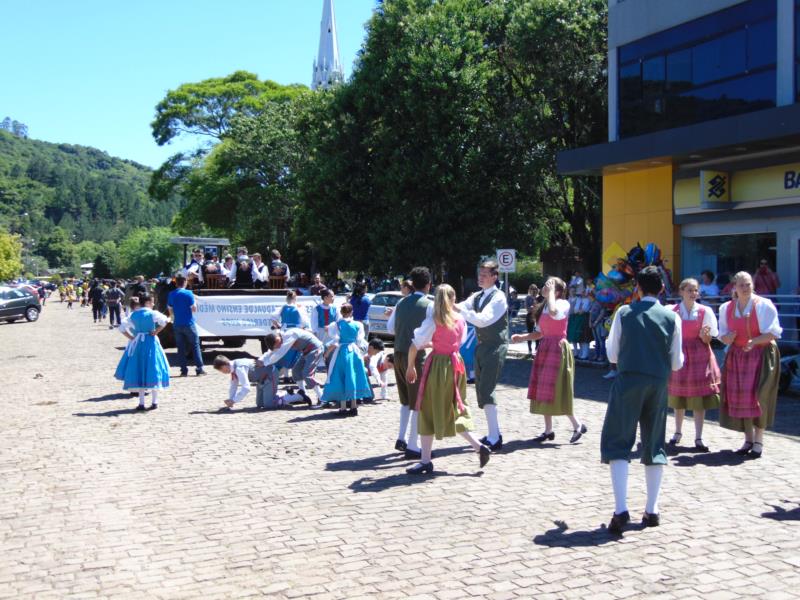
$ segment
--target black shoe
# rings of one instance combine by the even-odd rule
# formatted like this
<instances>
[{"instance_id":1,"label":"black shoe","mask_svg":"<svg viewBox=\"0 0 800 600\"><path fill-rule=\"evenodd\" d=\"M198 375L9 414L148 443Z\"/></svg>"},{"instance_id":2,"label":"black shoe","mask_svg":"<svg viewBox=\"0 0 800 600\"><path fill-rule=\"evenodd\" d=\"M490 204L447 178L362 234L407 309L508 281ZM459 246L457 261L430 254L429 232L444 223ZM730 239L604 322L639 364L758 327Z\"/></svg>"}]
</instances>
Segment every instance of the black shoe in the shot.
<instances>
[{"instance_id":1,"label":"black shoe","mask_svg":"<svg viewBox=\"0 0 800 600\"><path fill-rule=\"evenodd\" d=\"M196 376L204 376L208 374L206 371L202 370L196 372Z\"/></svg>"},{"instance_id":2,"label":"black shoe","mask_svg":"<svg viewBox=\"0 0 800 600\"><path fill-rule=\"evenodd\" d=\"M756 459L761 458L763 450L763 444L759 443L754 443L752 449L749 451L748 456Z\"/></svg>"},{"instance_id":3,"label":"black shoe","mask_svg":"<svg viewBox=\"0 0 800 600\"><path fill-rule=\"evenodd\" d=\"M582 424L579 430L574 430L569 443L575 443L581 438L583 434L587 433L588 430L586 426Z\"/></svg>"},{"instance_id":4,"label":"black shoe","mask_svg":"<svg viewBox=\"0 0 800 600\"><path fill-rule=\"evenodd\" d=\"M138 411L145 411L147 410L145 406L143 405L138 405L135 410Z\"/></svg>"},{"instance_id":5,"label":"black shoe","mask_svg":"<svg viewBox=\"0 0 800 600\"><path fill-rule=\"evenodd\" d=\"M711 450L707 446L703 444L702 439L696 439L695 442L695 451L703 453L707 453Z\"/></svg>"},{"instance_id":6,"label":"black shoe","mask_svg":"<svg viewBox=\"0 0 800 600\"><path fill-rule=\"evenodd\" d=\"M395 444L395 445L394 449L400 452L404 452L407 448L407 444L404 440L398 439Z\"/></svg>"},{"instance_id":7,"label":"black shoe","mask_svg":"<svg viewBox=\"0 0 800 600\"><path fill-rule=\"evenodd\" d=\"M481 445L479 452L479 460L480 468L483 468L489 462L492 452L490 448L485 445Z\"/></svg>"},{"instance_id":8,"label":"black shoe","mask_svg":"<svg viewBox=\"0 0 800 600\"><path fill-rule=\"evenodd\" d=\"M433 462L423 463L420 462L413 466L406 469L406 473L414 475L419 475L427 473L433 473Z\"/></svg>"},{"instance_id":9,"label":"black shoe","mask_svg":"<svg viewBox=\"0 0 800 600\"><path fill-rule=\"evenodd\" d=\"M675 432L670 440L669 439L668 445L672 447L677 446L678 443L680 443L682 437L682 433L680 432L676 432L676 434Z\"/></svg>"},{"instance_id":10,"label":"black shoe","mask_svg":"<svg viewBox=\"0 0 800 600\"><path fill-rule=\"evenodd\" d=\"M308 406L310 407L314 404L312 400L303 390L299 390L298 392L299 394Z\"/></svg>"},{"instance_id":11,"label":"black shoe","mask_svg":"<svg viewBox=\"0 0 800 600\"><path fill-rule=\"evenodd\" d=\"M345 409L340 408L339 410L338 408L337 414L339 417L343 417L347 416L348 411Z\"/></svg>"},{"instance_id":12,"label":"black shoe","mask_svg":"<svg viewBox=\"0 0 800 600\"><path fill-rule=\"evenodd\" d=\"M404 458L407 460L421 460L421 451L406 448L404 451Z\"/></svg>"},{"instance_id":13,"label":"black shoe","mask_svg":"<svg viewBox=\"0 0 800 600\"><path fill-rule=\"evenodd\" d=\"M656 527L660 525L660 519L659 514L650 514L645 511L643 514L641 524L645 527Z\"/></svg>"},{"instance_id":14,"label":"black shoe","mask_svg":"<svg viewBox=\"0 0 800 600\"><path fill-rule=\"evenodd\" d=\"M623 530L630 520L630 516L628 511L618 514L613 514L612 518L608 525L607 529L610 534L615 535L622 535Z\"/></svg>"},{"instance_id":15,"label":"black shoe","mask_svg":"<svg viewBox=\"0 0 800 600\"><path fill-rule=\"evenodd\" d=\"M151 404L147 409L149 411L156 410L158 407L159 406L155 404Z\"/></svg>"},{"instance_id":16,"label":"black shoe","mask_svg":"<svg viewBox=\"0 0 800 600\"><path fill-rule=\"evenodd\" d=\"M752 449L753 448L753 444L752 442L748 442L746 441L742 447L735 451L733 452L736 454L741 456L748 455Z\"/></svg>"},{"instance_id":17,"label":"black shoe","mask_svg":"<svg viewBox=\"0 0 800 600\"><path fill-rule=\"evenodd\" d=\"M350 408L347 415L353 417L358 416L358 409L356 408Z\"/></svg>"},{"instance_id":18,"label":"black shoe","mask_svg":"<svg viewBox=\"0 0 800 600\"><path fill-rule=\"evenodd\" d=\"M544 432L532 440L532 441L536 443L541 443L545 441L553 441L555 436L553 432Z\"/></svg>"},{"instance_id":19,"label":"black shoe","mask_svg":"<svg viewBox=\"0 0 800 600\"><path fill-rule=\"evenodd\" d=\"M488 436L483 436L485 437L480 438L479 442L483 445L488 447L492 452L497 452L502 450L503 444L503 439L501 434L497 441L493 444L488 441Z\"/></svg>"},{"instance_id":20,"label":"black shoe","mask_svg":"<svg viewBox=\"0 0 800 600\"><path fill-rule=\"evenodd\" d=\"M188 371L182 371L181 373L180 371L179 377L188 377Z\"/></svg>"}]
</instances>

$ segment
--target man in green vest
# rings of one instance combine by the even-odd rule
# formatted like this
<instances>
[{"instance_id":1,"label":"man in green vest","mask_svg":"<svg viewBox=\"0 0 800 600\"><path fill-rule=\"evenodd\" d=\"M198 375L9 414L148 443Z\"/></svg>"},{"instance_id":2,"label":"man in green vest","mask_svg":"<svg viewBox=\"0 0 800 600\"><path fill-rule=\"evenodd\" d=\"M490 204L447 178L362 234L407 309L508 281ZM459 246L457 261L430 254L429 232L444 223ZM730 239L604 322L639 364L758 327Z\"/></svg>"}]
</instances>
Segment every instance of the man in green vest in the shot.
<instances>
[{"instance_id":1,"label":"man in green vest","mask_svg":"<svg viewBox=\"0 0 800 600\"><path fill-rule=\"evenodd\" d=\"M414 291L397 304L387 323L387 331L395 336L393 360L396 383L401 405L400 427L395 449L404 453L405 458L419 460L421 456L418 432L418 411L414 411L419 387L419 381L412 384L407 381L406 376L409 349L413 339L414 332L432 311L433 303L427 298L431 285L431 273L427 267L415 267L409 275ZM418 352L415 363L418 373L422 373L425 359L425 352ZM407 443L404 438L410 421L411 428Z\"/></svg>"},{"instance_id":2,"label":"man in green vest","mask_svg":"<svg viewBox=\"0 0 800 600\"><path fill-rule=\"evenodd\" d=\"M501 375L508 348L508 306L505 294L497 288L499 269L497 262L489 259L480 265L478 273L478 282L481 289L456 306L465 320L476 328L477 343L474 360L477 398L479 407L485 411L489 432L480 441L495 452L501 449L503 441L498 422L495 394L495 389Z\"/></svg>"},{"instance_id":3,"label":"man in green vest","mask_svg":"<svg viewBox=\"0 0 800 600\"><path fill-rule=\"evenodd\" d=\"M679 370L683 364L681 320L677 313L662 306L657 298L664 287L658 268L650 266L641 270L637 276L637 284L642 300L617 309L607 341L607 353L610 362L617 364L618 374L613 383L601 436L601 461L610 465L612 483L615 499L615 511L608 526L609 533L620 536L630 517L627 506L627 483L631 448L636 440L637 424L641 431L641 461L645 466L647 501L641 524L647 527L659 526L660 521L658 503L664 466L667 462L664 442L667 410L667 387L671 371Z\"/></svg>"}]
</instances>

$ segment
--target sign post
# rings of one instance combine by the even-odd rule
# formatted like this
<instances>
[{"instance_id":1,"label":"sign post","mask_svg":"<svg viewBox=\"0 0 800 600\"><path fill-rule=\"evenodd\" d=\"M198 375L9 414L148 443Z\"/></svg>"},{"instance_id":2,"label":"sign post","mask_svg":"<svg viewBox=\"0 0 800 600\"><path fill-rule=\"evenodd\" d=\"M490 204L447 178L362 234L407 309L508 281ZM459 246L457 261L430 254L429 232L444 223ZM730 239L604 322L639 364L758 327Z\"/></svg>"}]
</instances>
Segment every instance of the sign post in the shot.
<instances>
[{"instance_id":1,"label":"sign post","mask_svg":"<svg viewBox=\"0 0 800 600\"><path fill-rule=\"evenodd\" d=\"M504 274L505 294L510 301L510 291L508 279L508 274L516 271L516 249L498 249L496 253L499 273L500 272ZM510 314L511 309L510 302L508 302L508 313Z\"/></svg>"}]
</instances>

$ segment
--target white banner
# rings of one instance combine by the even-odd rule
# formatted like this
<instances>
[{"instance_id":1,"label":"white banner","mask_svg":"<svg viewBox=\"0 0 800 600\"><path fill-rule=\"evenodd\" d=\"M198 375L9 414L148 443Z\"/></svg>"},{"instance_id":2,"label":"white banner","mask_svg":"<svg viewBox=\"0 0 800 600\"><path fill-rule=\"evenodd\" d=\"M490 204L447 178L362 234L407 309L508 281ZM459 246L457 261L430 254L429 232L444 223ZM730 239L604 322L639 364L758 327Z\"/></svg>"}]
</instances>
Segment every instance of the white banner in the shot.
<instances>
[{"instance_id":1,"label":"white banner","mask_svg":"<svg viewBox=\"0 0 800 600\"><path fill-rule=\"evenodd\" d=\"M282 307L286 304L285 296L246 296L196 296L198 309L195 315L196 326L200 337L264 336L271 331L272 320L277 318ZM298 296L296 305L299 310L305 313L311 323L313 307L322 302L319 297ZM344 303L345 298L336 296L334 303L337 307Z\"/></svg>"}]
</instances>

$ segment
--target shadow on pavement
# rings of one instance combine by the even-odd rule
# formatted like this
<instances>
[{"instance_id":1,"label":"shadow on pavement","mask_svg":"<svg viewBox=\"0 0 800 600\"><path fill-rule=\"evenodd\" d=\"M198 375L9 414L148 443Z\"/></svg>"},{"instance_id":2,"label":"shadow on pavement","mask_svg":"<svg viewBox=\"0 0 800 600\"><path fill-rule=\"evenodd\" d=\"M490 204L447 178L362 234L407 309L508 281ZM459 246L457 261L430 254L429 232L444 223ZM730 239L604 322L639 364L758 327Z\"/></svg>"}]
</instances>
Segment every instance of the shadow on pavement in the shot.
<instances>
[{"instance_id":1,"label":"shadow on pavement","mask_svg":"<svg viewBox=\"0 0 800 600\"><path fill-rule=\"evenodd\" d=\"M422 483L440 477L472 477L470 478L482 477L484 472L451 474L444 471L435 470L432 474L418 475L410 475L405 473L393 475L383 478L378 479L367 477L356 480L347 487L356 493L365 492L379 492L398 487L404 487L415 484Z\"/></svg>"},{"instance_id":2,"label":"shadow on pavement","mask_svg":"<svg viewBox=\"0 0 800 600\"><path fill-rule=\"evenodd\" d=\"M503 444L502 450L499 451L498 454L508 454L522 450L539 450L552 449L556 450L565 444L549 442L547 443L537 443L530 440L514 440Z\"/></svg>"},{"instance_id":3,"label":"shadow on pavement","mask_svg":"<svg viewBox=\"0 0 800 600\"><path fill-rule=\"evenodd\" d=\"M554 521L556 527L534 537L533 544L550 547L591 547L616 542L623 537L610 535L605 524L593 530L579 530L568 532L569 526L563 521ZM644 528L640 525L631 525L625 531L634 531Z\"/></svg>"},{"instance_id":4,"label":"shadow on pavement","mask_svg":"<svg viewBox=\"0 0 800 600\"><path fill-rule=\"evenodd\" d=\"M187 414L192 415L206 414L217 415L247 414L253 413L266 412L254 406L249 407L229 409L222 407L216 409L206 410L199 410L191 411Z\"/></svg>"},{"instance_id":5,"label":"shadow on pavement","mask_svg":"<svg viewBox=\"0 0 800 600\"><path fill-rule=\"evenodd\" d=\"M749 460L754 460L746 456L737 455L733 450L724 450L718 452L704 453L685 455L679 455L672 457L672 462L675 466L684 467L689 467L698 465L702 465L710 467L731 466L739 465Z\"/></svg>"},{"instance_id":6,"label":"shadow on pavement","mask_svg":"<svg viewBox=\"0 0 800 600\"><path fill-rule=\"evenodd\" d=\"M399 463L412 464L417 461L413 459L405 459L403 454L396 452L392 453L360 459L339 461L327 463L326 468L327 471L354 471L383 470L399 466ZM454 447L434 449L432 459L434 460L448 456L461 454L474 453L471 447Z\"/></svg>"},{"instance_id":7,"label":"shadow on pavement","mask_svg":"<svg viewBox=\"0 0 800 600\"><path fill-rule=\"evenodd\" d=\"M73 413L73 416L80 417L116 417L128 414L145 414L149 411L139 411L135 408L121 409L117 409L103 412L89 413L83 412L77 413Z\"/></svg>"},{"instance_id":8,"label":"shadow on pavement","mask_svg":"<svg viewBox=\"0 0 800 600\"><path fill-rule=\"evenodd\" d=\"M771 512L765 512L761 514L762 517L772 519L778 521L800 521L800 504L794 508L789 510L777 505L771 505L774 510ZM790 501L783 501L788 503Z\"/></svg>"},{"instance_id":9,"label":"shadow on pavement","mask_svg":"<svg viewBox=\"0 0 800 600\"><path fill-rule=\"evenodd\" d=\"M115 400L128 399L132 398L129 393L125 392L119 392L117 393L113 393L102 396L85 399L79 402L99 402L111 400Z\"/></svg>"}]
</instances>

